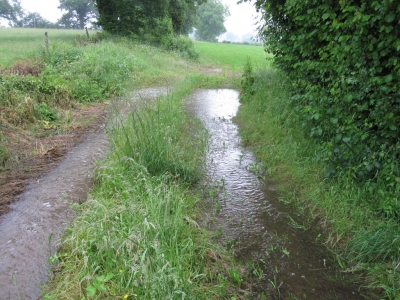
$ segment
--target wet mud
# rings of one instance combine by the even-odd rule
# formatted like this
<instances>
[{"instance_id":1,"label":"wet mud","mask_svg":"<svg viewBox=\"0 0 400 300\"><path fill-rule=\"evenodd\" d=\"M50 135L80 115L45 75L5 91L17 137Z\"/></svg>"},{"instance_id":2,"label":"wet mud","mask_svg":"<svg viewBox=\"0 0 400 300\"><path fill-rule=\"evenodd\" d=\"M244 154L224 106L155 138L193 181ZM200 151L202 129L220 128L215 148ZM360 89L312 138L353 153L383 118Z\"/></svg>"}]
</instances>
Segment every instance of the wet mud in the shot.
<instances>
[{"instance_id":1,"label":"wet mud","mask_svg":"<svg viewBox=\"0 0 400 300\"><path fill-rule=\"evenodd\" d=\"M209 193L210 202L204 223L209 228L215 231L225 244L233 247L237 259L248 265L249 274L242 274L242 278L253 278L258 284L242 287L256 299L365 299L360 296L356 286L349 282L349 278L331 261L332 255L318 241L319 235L301 227L301 221L297 215L283 203L278 201L279 196L275 190L274 186L262 172L262 166L258 165L252 153L241 146L237 127L232 120L239 108L238 91L223 88L222 90L200 90L187 99L185 106L188 111L202 120L209 133L209 147L207 155L207 162Z\"/></svg>"},{"instance_id":2,"label":"wet mud","mask_svg":"<svg viewBox=\"0 0 400 300\"><path fill-rule=\"evenodd\" d=\"M68 128L63 128L62 133L58 135L58 128L51 127L43 132L37 132L33 134L26 132L21 128L1 128L1 134L9 141L8 148L13 157L6 165L0 167L0 216L10 210L9 204L20 199L20 194L25 190L26 186L36 181L58 165L66 153L76 145L85 140L90 133L98 132L106 119L105 104L97 104L92 106L75 109L72 113L73 121Z\"/></svg>"},{"instance_id":3,"label":"wet mud","mask_svg":"<svg viewBox=\"0 0 400 300\"><path fill-rule=\"evenodd\" d=\"M40 299L41 285L47 280L50 269L50 258L55 253L61 235L74 216L74 212L71 208L71 203L77 203L85 201L93 183L93 173L97 162L101 160L106 156L109 145L105 130L107 126L103 123L103 130L90 134L84 142L72 148L58 166L52 170L45 176L25 186L17 182L25 191L20 195L20 200L10 204L11 210L0 218L0 299ZM141 104L167 92L166 88L152 88L138 91L129 98L116 100L110 107L110 122L114 123L124 119L127 114Z\"/></svg>"}]
</instances>

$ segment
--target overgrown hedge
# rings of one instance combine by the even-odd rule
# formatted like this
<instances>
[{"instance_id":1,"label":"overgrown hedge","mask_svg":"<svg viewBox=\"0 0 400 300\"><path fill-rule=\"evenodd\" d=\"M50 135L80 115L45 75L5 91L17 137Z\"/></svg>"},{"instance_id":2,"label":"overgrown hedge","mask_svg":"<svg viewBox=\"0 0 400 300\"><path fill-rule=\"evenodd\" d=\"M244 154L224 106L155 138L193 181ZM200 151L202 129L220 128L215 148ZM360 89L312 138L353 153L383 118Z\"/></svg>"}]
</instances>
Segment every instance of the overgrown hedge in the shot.
<instances>
[{"instance_id":1,"label":"overgrown hedge","mask_svg":"<svg viewBox=\"0 0 400 300\"><path fill-rule=\"evenodd\" d=\"M303 122L304 129L310 136L319 140L321 146L316 150L318 158L327 161L326 176L345 176L366 186L375 197L373 205L378 213L389 218L400 219L400 86L400 2L393 0L376 1L364 0L258 0L255 5L264 12L265 26L263 30L267 51L274 54L276 66L285 71L294 84L292 105Z\"/></svg>"}]
</instances>

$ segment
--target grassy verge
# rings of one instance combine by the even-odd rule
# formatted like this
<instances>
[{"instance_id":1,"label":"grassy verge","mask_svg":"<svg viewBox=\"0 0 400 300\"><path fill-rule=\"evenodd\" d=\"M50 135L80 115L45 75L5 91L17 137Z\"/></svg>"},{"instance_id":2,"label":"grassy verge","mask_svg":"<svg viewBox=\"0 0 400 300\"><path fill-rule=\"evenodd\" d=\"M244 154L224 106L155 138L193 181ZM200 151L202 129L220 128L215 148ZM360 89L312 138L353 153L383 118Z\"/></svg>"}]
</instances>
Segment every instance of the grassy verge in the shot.
<instances>
[{"instance_id":1,"label":"grassy verge","mask_svg":"<svg viewBox=\"0 0 400 300\"><path fill-rule=\"evenodd\" d=\"M267 166L267 171L278 184L282 202L291 202L311 220L309 226L313 226L315 219L326 231L327 235L324 242L337 253L338 264L347 272L356 272L363 276L368 274L367 285L385 299L397 299L400 295L399 258L400 240L399 236L400 228L398 223L383 219L375 214L370 203L375 203L365 185L359 185L344 176L336 180L326 180L323 175L324 167L318 160L317 146L314 141L303 135L301 122L290 104L287 80L274 70L270 69L247 75L252 79L251 89L244 96L237 120L240 125L240 132L246 145L251 147L259 160Z\"/></svg>"},{"instance_id":2,"label":"grassy verge","mask_svg":"<svg viewBox=\"0 0 400 300\"><path fill-rule=\"evenodd\" d=\"M194 63L180 58L179 54L162 51L150 46L143 45L124 39L110 39L94 43L50 42L50 51L43 51L40 46L34 48L36 56L30 59L15 62L7 68L0 72L0 127L3 131L0 135L0 167L8 168L15 163L9 153L15 149L11 144L16 131L28 141L31 136L40 137L71 132L76 126L76 113L96 103L100 103L112 97L123 95L133 89L153 85L166 85L179 79L196 67ZM14 43L2 45L5 50L12 50ZM23 47L25 41L22 37L19 46ZM43 39L37 35L32 35L37 39ZM69 36L76 37L73 33Z\"/></svg>"},{"instance_id":3,"label":"grassy verge","mask_svg":"<svg viewBox=\"0 0 400 300\"><path fill-rule=\"evenodd\" d=\"M144 108L129 116L125 124L112 128L111 136L113 149L109 156L98 168L95 187L88 201L77 208L78 216L65 238L58 256L60 272L44 299L80 299L84 298L103 299L181 299L187 297L197 299L229 297L234 295L234 281L228 280L227 265L220 257L224 252L211 244L209 234L198 226L195 220L199 215L196 205L200 198L189 190L202 176L206 141L206 137L199 123L188 117L181 104L182 97L191 91L194 84L188 81L175 88L173 94L158 99L154 106Z\"/></svg>"}]
</instances>

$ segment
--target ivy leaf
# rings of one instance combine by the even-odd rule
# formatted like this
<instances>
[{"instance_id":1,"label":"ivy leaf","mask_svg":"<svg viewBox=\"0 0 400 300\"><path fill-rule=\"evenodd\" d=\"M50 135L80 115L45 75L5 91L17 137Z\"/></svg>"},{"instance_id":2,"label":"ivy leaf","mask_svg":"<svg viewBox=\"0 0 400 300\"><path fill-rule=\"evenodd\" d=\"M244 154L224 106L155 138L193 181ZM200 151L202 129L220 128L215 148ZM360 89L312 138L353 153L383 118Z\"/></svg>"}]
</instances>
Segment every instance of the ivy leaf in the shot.
<instances>
[{"instance_id":1,"label":"ivy leaf","mask_svg":"<svg viewBox=\"0 0 400 300\"><path fill-rule=\"evenodd\" d=\"M322 15L322 19L325 20L328 18L329 18L330 14L328 13L326 13Z\"/></svg>"},{"instance_id":2,"label":"ivy leaf","mask_svg":"<svg viewBox=\"0 0 400 300\"><path fill-rule=\"evenodd\" d=\"M387 77L386 75L385 82L387 82L387 83L392 81L393 78L391 74L390 73Z\"/></svg>"},{"instance_id":3,"label":"ivy leaf","mask_svg":"<svg viewBox=\"0 0 400 300\"><path fill-rule=\"evenodd\" d=\"M389 23L393 21L394 21L395 17L395 13L391 12L387 15L386 14L385 21Z\"/></svg>"},{"instance_id":4,"label":"ivy leaf","mask_svg":"<svg viewBox=\"0 0 400 300\"><path fill-rule=\"evenodd\" d=\"M347 138L343 138L342 141L346 143L349 143L351 139L350 137L345 137Z\"/></svg>"}]
</instances>

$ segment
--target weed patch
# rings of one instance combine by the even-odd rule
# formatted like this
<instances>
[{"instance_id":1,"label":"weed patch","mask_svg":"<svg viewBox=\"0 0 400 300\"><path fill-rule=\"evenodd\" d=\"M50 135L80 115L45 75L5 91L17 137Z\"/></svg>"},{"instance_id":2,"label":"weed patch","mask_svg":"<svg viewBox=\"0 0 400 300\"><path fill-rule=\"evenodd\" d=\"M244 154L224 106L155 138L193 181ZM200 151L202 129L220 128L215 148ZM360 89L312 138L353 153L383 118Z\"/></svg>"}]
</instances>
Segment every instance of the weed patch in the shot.
<instances>
[{"instance_id":1,"label":"weed patch","mask_svg":"<svg viewBox=\"0 0 400 300\"><path fill-rule=\"evenodd\" d=\"M9 160L11 159L11 154L7 146L7 144L1 132L0 133L0 168L4 168Z\"/></svg>"}]
</instances>

